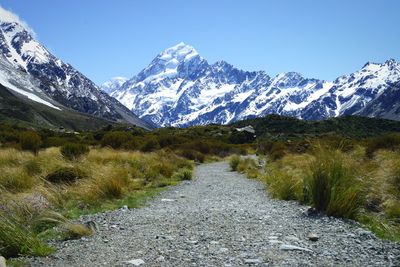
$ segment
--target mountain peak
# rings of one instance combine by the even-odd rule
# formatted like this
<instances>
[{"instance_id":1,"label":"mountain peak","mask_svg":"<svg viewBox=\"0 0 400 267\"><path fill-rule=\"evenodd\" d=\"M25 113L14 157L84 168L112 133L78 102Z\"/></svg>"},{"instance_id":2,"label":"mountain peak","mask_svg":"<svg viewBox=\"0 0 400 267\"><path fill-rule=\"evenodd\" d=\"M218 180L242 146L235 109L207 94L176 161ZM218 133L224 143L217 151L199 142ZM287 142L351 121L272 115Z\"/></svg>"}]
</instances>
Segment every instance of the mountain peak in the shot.
<instances>
[{"instance_id":1,"label":"mountain peak","mask_svg":"<svg viewBox=\"0 0 400 267\"><path fill-rule=\"evenodd\" d=\"M11 24L18 25L21 27L34 37L36 37L36 35L34 31L30 28L26 22L21 19L15 14L7 10L0 6L0 24Z\"/></svg>"},{"instance_id":2,"label":"mountain peak","mask_svg":"<svg viewBox=\"0 0 400 267\"><path fill-rule=\"evenodd\" d=\"M193 47L182 42L181 42L176 45L165 50L159 54L158 58L162 60L169 61L174 59L180 62L185 61L187 61L192 58L199 55L198 53Z\"/></svg>"}]
</instances>

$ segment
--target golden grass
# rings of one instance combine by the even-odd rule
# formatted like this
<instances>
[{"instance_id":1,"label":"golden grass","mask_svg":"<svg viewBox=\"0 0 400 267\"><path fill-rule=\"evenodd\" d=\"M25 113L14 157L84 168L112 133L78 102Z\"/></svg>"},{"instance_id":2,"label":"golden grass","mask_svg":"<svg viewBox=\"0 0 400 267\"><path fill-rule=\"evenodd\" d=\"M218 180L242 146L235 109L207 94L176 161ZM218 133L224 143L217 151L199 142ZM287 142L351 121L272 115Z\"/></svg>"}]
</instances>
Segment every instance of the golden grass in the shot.
<instances>
[{"instance_id":1,"label":"golden grass","mask_svg":"<svg viewBox=\"0 0 400 267\"><path fill-rule=\"evenodd\" d=\"M92 149L87 156L78 161L71 161L62 157L59 148L50 148L39 152L37 157L28 152L23 152L12 149L0 149L0 210L6 218L17 218L24 227L16 228L15 231L28 236L27 247L37 243L33 240L39 233L56 224L62 226L67 236L76 237L90 234L89 229L81 225L75 224L62 217L44 222L44 218L51 212L58 212L60 216L67 215L70 219L82 214L116 208L124 205L123 200L140 203L134 196L143 197L151 194L151 190L164 186L175 184L184 179L191 179L191 171L193 167L193 163L170 152L161 151L150 153L119 151L106 148ZM67 183L59 182L55 183L45 178L63 168L79 170L84 174L78 179L72 180ZM9 243L12 236L2 232L9 228L3 227L0 231L0 244ZM11 252L24 254L25 250L15 249ZM27 248L26 253L36 253ZM16 240L16 243L24 242ZM16 234L16 239L20 236Z\"/></svg>"},{"instance_id":2,"label":"golden grass","mask_svg":"<svg viewBox=\"0 0 400 267\"><path fill-rule=\"evenodd\" d=\"M250 160L236 157L231 159L230 163L238 172L244 172L251 178L257 177L266 184L266 188L272 197L287 200L293 200L312 205L330 215L356 219L381 237L393 240L400 241L400 151L377 150L373 158L365 157L365 146L355 146L351 151L343 152L339 150L329 150L316 143L315 148L304 154L286 154L283 158L268 162L264 171L257 169L255 163Z\"/></svg>"}]
</instances>

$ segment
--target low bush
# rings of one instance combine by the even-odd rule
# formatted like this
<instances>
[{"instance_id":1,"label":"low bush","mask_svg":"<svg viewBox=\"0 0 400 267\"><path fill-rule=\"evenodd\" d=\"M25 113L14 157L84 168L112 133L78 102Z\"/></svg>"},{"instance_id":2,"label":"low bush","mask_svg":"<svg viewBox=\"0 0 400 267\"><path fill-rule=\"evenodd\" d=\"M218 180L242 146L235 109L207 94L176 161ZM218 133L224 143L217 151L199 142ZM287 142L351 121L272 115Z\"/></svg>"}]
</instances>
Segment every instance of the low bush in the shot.
<instances>
[{"instance_id":1,"label":"low bush","mask_svg":"<svg viewBox=\"0 0 400 267\"><path fill-rule=\"evenodd\" d=\"M41 145L41 139L40 135L35 132L31 131L33 132L25 132L21 133L19 140L22 151L23 150L31 151L33 154L37 155Z\"/></svg>"},{"instance_id":2,"label":"low bush","mask_svg":"<svg viewBox=\"0 0 400 267\"><path fill-rule=\"evenodd\" d=\"M66 143L68 144L64 144L60 149L60 151L62 155L65 159L73 161L74 160L78 160L89 153L89 149L88 146L82 144L70 143Z\"/></svg>"},{"instance_id":3,"label":"low bush","mask_svg":"<svg viewBox=\"0 0 400 267\"><path fill-rule=\"evenodd\" d=\"M115 131L111 132L107 132L103 137L101 143L103 147L108 146L114 149L118 149L123 147L123 145L127 143L133 139L133 137L130 133L126 132L118 131Z\"/></svg>"},{"instance_id":4,"label":"low bush","mask_svg":"<svg viewBox=\"0 0 400 267\"><path fill-rule=\"evenodd\" d=\"M88 176L86 173L78 168L64 167L56 169L54 172L49 173L45 178L49 182L57 184L62 183L70 184L73 183L79 179L87 178Z\"/></svg>"},{"instance_id":5,"label":"low bush","mask_svg":"<svg viewBox=\"0 0 400 267\"><path fill-rule=\"evenodd\" d=\"M151 137L149 138L148 138L140 149L143 152L151 152L160 149L160 146L156 138L152 137Z\"/></svg>"},{"instance_id":6,"label":"low bush","mask_svg":"<svg viewBox=\"0 0 400 267\"><path fill-rule=\"evenodd\" d=\"M188 149L184 149L182 150L178 150L177 153L178 155L190 160L193 160L197 162L202 163L205 161L205 155L202 153L194 150Z\"/></svg>"}]
</instances>

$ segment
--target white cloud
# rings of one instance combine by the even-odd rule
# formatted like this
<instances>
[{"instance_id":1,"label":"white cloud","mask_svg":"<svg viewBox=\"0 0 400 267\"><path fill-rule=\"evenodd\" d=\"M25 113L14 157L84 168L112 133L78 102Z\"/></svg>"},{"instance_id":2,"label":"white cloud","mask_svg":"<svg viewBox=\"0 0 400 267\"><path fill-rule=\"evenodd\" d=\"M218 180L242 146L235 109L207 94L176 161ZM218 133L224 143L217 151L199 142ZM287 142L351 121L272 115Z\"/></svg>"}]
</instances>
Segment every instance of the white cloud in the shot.
<instances>
[{"instance_id":1,"label":"white cloud","mask_svg":"<svg viewBox=\"0 0 400 267\"><path fill-rule=\"evenodd\" d=\"M29 26L26 22L19 18L19 16L5 9L1 6L0 7L0 22L7 22L9 23L14 22L19 24L23 27L31 34L35 37L36 37L36 35L35 33Z\"/></svg>"}]
</instances>

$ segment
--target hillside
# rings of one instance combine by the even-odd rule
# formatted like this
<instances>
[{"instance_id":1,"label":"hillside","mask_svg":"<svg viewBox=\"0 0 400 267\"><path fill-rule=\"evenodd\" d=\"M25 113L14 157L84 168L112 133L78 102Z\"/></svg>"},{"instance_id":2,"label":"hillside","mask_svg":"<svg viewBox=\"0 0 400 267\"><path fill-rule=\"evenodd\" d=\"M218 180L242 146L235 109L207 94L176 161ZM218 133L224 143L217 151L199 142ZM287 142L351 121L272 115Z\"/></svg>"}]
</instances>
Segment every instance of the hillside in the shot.
<instances>
[{"instance_id":1,"label":"hillside","mask_svg":"<svg viewBox=\"0 0 400 267\"><path fill-rule=\"evenodd\" d=\"M297 119L292 117L288 117L276 115L268 115L268 116L260 118L249 119L233 123L229 126L238 127L244 127L249 125L253 126L258 137L275 136L296 137L324 135L338 135L346 137L370 137L392 132L400 132L400 122L391 120L356 116L346 116L318 121L309 121Z\"/></svg>"},{"instance_id":2,"label":"hillside","mask_svg":"<svg viewBox=\"0 0 400 267\"><path fill-rule=\"evenodd\" d=\"M57 129L61 127L67 130L79 131L88 130L95 130L110 124L115 124L115 122L110 121L86 114L66 109L62 110L56 110L52 108L27 99L17 97L5 87L0 84L0 123L5 123L13 125L17 125L27 127Z\"/></svg>"}]
</instances>

